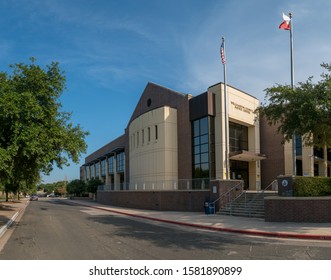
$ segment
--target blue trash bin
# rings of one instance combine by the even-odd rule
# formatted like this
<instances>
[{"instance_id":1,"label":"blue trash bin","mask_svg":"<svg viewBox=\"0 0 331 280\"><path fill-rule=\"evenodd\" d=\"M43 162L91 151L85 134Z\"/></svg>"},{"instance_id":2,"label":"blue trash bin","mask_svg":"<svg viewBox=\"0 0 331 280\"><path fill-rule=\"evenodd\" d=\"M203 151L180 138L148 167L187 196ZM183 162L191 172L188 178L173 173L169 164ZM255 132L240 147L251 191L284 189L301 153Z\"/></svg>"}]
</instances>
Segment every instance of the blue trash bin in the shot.
<instances>
[{"instance_id":1,"label":"blue trash bin","mask_svg":"<svg viewBox=\"0 0 331 280\"><path fill-rule=\"evenodd\" d=\"M210 202L206 201L205 200L204 205L205 214L208 215L210 211L209 208L209 203Z\"/></svg>"},{"instance_id":2,"label":"blue trash bin","mask_svg":"<svg viewBox=\"0 0 331 280\"><path fill-rule=\"evenodd\" d=\"M215 212L215 207L214 203L209 203L209 214L214 214Z\"/></svg>"}]
</instances>

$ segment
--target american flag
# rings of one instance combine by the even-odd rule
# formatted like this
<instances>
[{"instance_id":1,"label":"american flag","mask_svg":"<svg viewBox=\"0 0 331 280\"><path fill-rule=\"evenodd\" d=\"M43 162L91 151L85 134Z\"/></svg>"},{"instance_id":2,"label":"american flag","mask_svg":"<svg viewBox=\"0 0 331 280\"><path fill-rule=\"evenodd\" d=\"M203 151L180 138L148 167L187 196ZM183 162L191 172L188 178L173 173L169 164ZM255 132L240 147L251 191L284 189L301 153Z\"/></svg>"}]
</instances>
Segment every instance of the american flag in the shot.
<instances>
[{"instance_id":1,"label":"american flag","mask_svg":"<svg viewBox=\"0 0 331 280\"><path fill-rule=\"evenodd\" d=\"M223 40L220 48L220 53L223 66L225 64L226 64L225 52L224 47L224 42Z\"/></svg>"}]
</instances>

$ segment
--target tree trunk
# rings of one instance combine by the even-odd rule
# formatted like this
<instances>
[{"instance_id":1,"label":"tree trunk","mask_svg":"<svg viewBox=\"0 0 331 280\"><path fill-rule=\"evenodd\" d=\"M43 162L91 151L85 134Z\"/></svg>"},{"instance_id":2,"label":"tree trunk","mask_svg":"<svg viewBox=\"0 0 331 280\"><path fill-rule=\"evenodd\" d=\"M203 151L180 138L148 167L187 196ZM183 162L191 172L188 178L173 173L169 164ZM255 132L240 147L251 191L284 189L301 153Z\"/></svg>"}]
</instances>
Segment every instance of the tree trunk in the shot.
<instances>
[{"instance_id":1,"label":"tree trunk","mask_svg":"<svg viewBox=\"0 0 331 280\"><path fill-rule=\"evenodd\" d=\"M8 202L9 201L8 196L8 191L5 191L6 199L5 201Z\"/></svg>"}]
</instances>

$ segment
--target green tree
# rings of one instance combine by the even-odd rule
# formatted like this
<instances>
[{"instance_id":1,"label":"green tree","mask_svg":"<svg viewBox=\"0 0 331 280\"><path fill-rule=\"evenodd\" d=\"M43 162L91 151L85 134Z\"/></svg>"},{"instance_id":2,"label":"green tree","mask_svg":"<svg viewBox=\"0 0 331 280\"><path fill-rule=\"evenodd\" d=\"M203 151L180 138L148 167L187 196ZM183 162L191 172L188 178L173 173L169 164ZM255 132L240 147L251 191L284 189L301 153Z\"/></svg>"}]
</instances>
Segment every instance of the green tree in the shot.
<instances>
[{"instance_id":1,"label":"green tree","mask_svg":"<svg viewBox=\"0 0 331 280\"><path fill-rule=\"evenodd\" d=\"M57 195L62 196L66 195L67 192L66 187L67 186L59 186L61 187L57 187L54 191L54 194Z\"/></svg>"},{"instance_id":2,"label":"green tree","mask_svg":"<svg viewBox=\"0 0 331 280\"><path fill-rule=\"evenodd\" d=\"M103 185L103 182L99 179L92 179L87 182L87 190L90 194L91 193L95 194L97 192L98 186Z\"/></svg>"},{"instance_id":3,"label":"green tree","mask_svg":"<svg viewBox=\"0 0 331 280\"><path fill-rule=\"evenodd\" d=\"M37 188L42 189L48 194L54 193L56 195L60 195L62 196L66 194L66 188L67 182L65 181L58 181L53 183L41 184L37 186L39 187Z\"/></svg>"},{"instance_id":4,"label":"green tree","mask_svg":"<svg viewBox=\"0 0 331 280\"><path fill-rule=\"evenodd\" d=\"M78 196L82 196L87 191L85 182L81 180L77 179L72 181L67 184L67 192L72 195Z\"/></svg>"},{"instance_id":5,"label":"green tree","mask_svg":"<svg viewBox=\"0 0 331 280\"><path fill-rule=\"evenodd\" d=\"M305 145L318 147L323 149L324 153L324 174L327 174L327 149L331 146L331 64L324 63L320 65L328 72L321 73L321 80L316 83L313 82L313 77L308 78L306 82L301 82L293 89L288 85L278 85L266 89L266 95L267 103L261 105L258 109L260 116L266 118L270 125L278 125L278 130L284 137L285 142L291 139L293 132L297 135L301 135Z\"/></svg>"},{"instance_id":6,"label":"green tree","mask_svg":"<svg viewBox=\"0 0 331 280\"><path fill-rule=\"evenodd\" d=\"M31 64L22 63L10 65L11 73L0 72L0 179L6 189L18 189L23 182L27 185L35 184L40 178L40 173L50 174L55 164L61 169L64 165L69 165L69 159L78 164L79 157L86 149L85 137L89 134L81 129L81 127L70 122L71 113L61 111L62 106L59 99L65 88L65 75L60 69L58 63L53 62L44 69L35 64L35 59L31 59Z\"/></svg>"}]
</instances>

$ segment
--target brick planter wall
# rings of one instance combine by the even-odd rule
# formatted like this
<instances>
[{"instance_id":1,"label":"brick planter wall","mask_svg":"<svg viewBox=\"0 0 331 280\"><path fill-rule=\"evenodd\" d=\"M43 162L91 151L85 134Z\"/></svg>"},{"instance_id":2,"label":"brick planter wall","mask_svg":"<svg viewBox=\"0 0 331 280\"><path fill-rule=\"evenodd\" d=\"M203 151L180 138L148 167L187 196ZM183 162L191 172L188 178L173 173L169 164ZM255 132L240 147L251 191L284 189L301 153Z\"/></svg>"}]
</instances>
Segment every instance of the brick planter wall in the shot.
<instances>
[{"instance_id":1,"label":"brick planter wall","mask_svg":"<svg viewBox=\"0 0 331 280\"><path fill-rule=\"evenodd\" d=\"M320 223L327 223L331 222L331 197L329 196L327 197L266 197L264 201L265 205L265 222L297 222Z\"/></svg>"}]
</instances>

